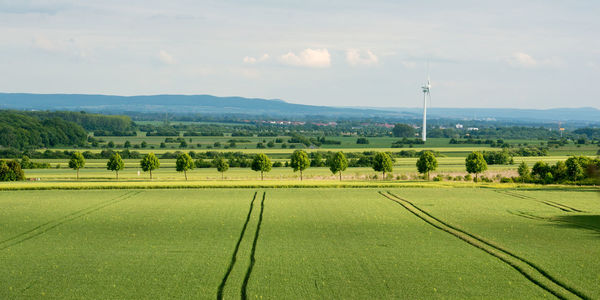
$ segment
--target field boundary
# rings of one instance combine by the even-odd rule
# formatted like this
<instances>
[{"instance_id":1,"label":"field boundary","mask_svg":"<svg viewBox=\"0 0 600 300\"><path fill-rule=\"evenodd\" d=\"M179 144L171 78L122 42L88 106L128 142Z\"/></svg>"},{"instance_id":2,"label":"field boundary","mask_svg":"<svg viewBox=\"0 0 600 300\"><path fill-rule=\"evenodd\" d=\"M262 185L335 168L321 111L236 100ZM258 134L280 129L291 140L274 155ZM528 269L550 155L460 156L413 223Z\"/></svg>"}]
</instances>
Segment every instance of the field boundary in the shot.
<instances>
[{"instance_id":1,"label":"field boundary","mask_svg":"<svg viewBox=\"0 0 600 300\"><path fill-rule=\"evenodd\" d=\"M248 213L244 224L240 233L240 235L236 244L229 264L225 274L222 279L217 291L217 299L224 299L223 294L225 286L230 274L234 267L237 260L237 254L245 233L250 220L254 205L254 202L259 191L255 191L254 195L251 201ZM264 202L264 195L263 200Z\"/></svg>"},{"instance_id":2,"label":"field boundary","mask_svg":"<svg viewBox=\"0 0 600 300\"><path fill-rule=\"evenodd\" d=\"M241 298L244 300L248 299L247 292L247 288L252 271L256 260L255 255L258 240L261 226L263 218L264 209L264 205L266 194L264 191L261 203L261 207L258 221L255 233L251 250L250 259L250 264L249 264L242 284L241 291Z\"/></svg>"},{"instance_id":3,"label":"field boundary","mask_svg":"<svg viewBox=\"0 0 600 300\"><path fill-rule=\"evenodd\" d=\"M97 211L106 207L131 198L141 193L141 191L132 191L116 197L110 200L102 202L80 210L71 213L53 220L47 222L7 239L0 241L0 251L27 241L47 232L61 225L79 218Z\"/></svg>"},{"instance_id":4,"label":"field boundary","mask_svg":"<svg viewBox=\"0 0 600 300\"><path fill-rule=\"evenodd\" d=\"M396 195L390 192L384 193L379 190L379 194L392 201L400 205L411 213L437 229L444 231L475 247L480 249L507 264L516 270L531 282L555 296L561 299L570 299L574 298L591 299L587 296L573 288L559 281L544 270L529 261L518 256L473 234L457 228L433 216L415 205L411 202Z\"/></svg>"}]
</instances>

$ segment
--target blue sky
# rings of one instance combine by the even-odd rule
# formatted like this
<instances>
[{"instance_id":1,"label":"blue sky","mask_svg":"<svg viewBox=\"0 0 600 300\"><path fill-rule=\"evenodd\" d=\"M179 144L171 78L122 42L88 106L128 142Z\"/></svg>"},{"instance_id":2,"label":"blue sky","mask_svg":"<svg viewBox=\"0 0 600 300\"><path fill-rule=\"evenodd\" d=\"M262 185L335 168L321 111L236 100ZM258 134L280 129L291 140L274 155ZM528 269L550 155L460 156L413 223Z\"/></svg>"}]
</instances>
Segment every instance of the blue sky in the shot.
<instances>
[{"instance_id":1,"label":"blue sky","mask_svg":"<svg viewBox=\"0 0 600 300\"><path fill-rule=\"evenodd\" d=\"M295 103L341 106L417 107L421 105L420 86L426 78L429 60L432 85L432 105L440 107L499 107L538 108L600 106L600 92L595 88L600 76L600 1L358 1L153 1L66 1L12 1L0 0L0 92L65 93L95 93L125 95L154 94L205 94L283 99Z\"/></svg>"}]
</instances>

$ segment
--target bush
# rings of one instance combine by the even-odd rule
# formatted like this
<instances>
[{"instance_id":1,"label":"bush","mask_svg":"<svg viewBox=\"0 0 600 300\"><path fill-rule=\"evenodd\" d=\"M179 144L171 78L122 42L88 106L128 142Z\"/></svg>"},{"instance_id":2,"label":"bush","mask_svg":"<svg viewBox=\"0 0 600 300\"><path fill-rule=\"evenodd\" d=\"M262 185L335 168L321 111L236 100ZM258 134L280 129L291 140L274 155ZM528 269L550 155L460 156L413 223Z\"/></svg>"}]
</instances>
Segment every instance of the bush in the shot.
<instances>
[{"instance_id":1,"label":"bush","mask_svg":"<svg viewBox=\"0 0 600 300\"><path fill-rule=\"evenodd\" d=\"M512 178L508 177L502 177L500 180L501 183L512 183L514 182Z\"/></svg>"},{"instance_id":2,"label":"bush","mask_svg":"<svg viewBox=\"0 0 600 300\"><path fill-rule=\"evenodd\" d=\"M473 179L471 175L469 174L468 174L464 176L464 181L472 181Z\"/></svg>"},{"instance_id":3,"label":"bush","mask_svg":"<svg viewBox=\"0 0 600 300\"><path fill-rule=\"evenodd\" d=\"M440 174L439 174L433 178L433 181L443 181L443 176Z\"/></svg>"},{"instance_id":4,"label":"bush","mask_svg":"<svg viewBox=\"0 0 600 300\"><path fill-rule=\"evenodd\" d=\"M358 138L356 142L356 144L369 144L369 140L367 138L361 137L362 138Z\"/></svg>"},{"instance_id":5,"label":"bush","mask_svg":"<svg viewBox=\"0 0 600 300\"><path fill-rule=\"evenodd\" d=\"M6 161L4 160L0 160L0 181L20 181L25 179L24 173L19 163L15 160Z\"/></svg>"}]
</instances>

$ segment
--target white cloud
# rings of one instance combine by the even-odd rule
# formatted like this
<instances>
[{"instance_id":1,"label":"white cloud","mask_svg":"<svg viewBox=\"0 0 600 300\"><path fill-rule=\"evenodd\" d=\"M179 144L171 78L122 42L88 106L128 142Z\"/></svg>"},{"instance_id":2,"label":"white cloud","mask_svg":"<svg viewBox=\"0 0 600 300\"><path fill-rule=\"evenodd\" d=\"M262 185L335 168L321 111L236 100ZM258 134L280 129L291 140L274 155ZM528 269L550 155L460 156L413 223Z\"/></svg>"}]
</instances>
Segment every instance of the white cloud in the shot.
<instances>
[{"instance_id":1,"label":"white cloud","mask_svg":"<svg viewBox=\"0 0 600 300\"><path fill-rule=\"evenodd\" d=\"M243 62L248 64L252 64L256 63L257 59L253 57L246 56L245 58L244 56Z\"/></svg>"},{"instance_id":2,"label":"white cloud","mask_svg":"<svg viewBox=\"0 0 600 300\"><path fill-rule=\"evenodd\" d=\"M561 59L557 57L553 57L545 59L539 60L541 59L536 59L530 55L522 52L516 52L511 56L505 59L508 63L510 65L514 67L534 68L535 67L549 67L556 68L565 66L565 63Z\"/></svg>"},{"instance_id":3,"label":"white cloud","mask_svg":"<svg viewBox=\"0 0 600 300\"><path fill-rule=\"evenodd\" d=\"M377 56L373 52L369 50L363 51L356 49L350 49L346 51L346 59L349 64L353 66L363 65L367 66L374 65L378 64L379 60Z\"/></svg>"},{"instance_id":4,"label":"white cloud","mask_svg":"<svg viewBox=\"0 0 600 300\"><path fill-rule=\"evenodd\" d=\"M164 50L160 50L158 56L161 62L165 63L170 65L175 64L176 60L174 58L171 54Z\"/></svg>"},{"instance_id":5,"label":"white cloud","mask_svg":"<svg viewBox=\"0 0 600 300\"><path fill-rule=\"evenodd\" d=\"M259 59L253 57L247 56L243 58L243 62L247 64L254 64L258 62L262 62L267 60L271 57L270 56L269 54L263 54L262 56L258 58Z\"/></svg>"},{"instance_id":6,"label":"white cloud","mask_svg":"<svg viewBox=\"0 0 600 300\"><path fill-rule=\"evenodd\" d=\"M71 38L67 40L53 40L43 36L35 36L32 42L32 47L47 53L68 56L68 57L83 58L83 59L87 58L87 51L78 44L75 39Z\"/></svg>"},{"instance_id":7,"label":"white cloud","mask_svg":"<svg viewBox=\"0 0 600 300\"><path fill-rule=\"evenodd\" d=\"M534 67L539 64L538 63L533 57L528 54L521 52L516 52L506 59L508 63L512 66L517 67Z\"/></svg>"},{"instance_id":8,"label":"white cloud","mask_svg":"<svg viewBox=\"0 0 600 300\"><path fill-rule=\"evenodd\" d=\"M288 52L288 53L280 56L279 61L284 64L295 66L311 67L318 68L325 68L331 66L331 58L330 54L327 49L313 49L307 48L298 55L292 52Z\"/></svg>"}]
</instances>

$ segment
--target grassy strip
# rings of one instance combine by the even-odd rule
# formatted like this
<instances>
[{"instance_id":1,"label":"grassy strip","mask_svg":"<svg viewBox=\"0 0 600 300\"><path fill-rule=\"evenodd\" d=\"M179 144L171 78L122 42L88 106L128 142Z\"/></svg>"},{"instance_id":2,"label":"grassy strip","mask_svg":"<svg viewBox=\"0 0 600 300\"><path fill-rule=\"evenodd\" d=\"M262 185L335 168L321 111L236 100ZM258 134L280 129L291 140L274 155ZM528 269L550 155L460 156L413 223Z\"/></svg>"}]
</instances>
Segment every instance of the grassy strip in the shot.
<instances>
[{"instance_id":1,"label":"grassy strip","mask_svg":"<svg viewBox=\"0 0 600 300\"><path fill-rule=\"evenodd\" d=\"M334 181L330 180L298 181L263 181L257 180L245 181L238 181L118 181L95 181L51 182L18 182L0 183L0 191L19 190L75 190L98 189L185 189L208 188L320 188L437 188L487 188L510 189L518 188L522 189L565 190L582 190L599 191L599 187L581 186L551 185L542 186L531 184L496 183L451 182L405 181Z\"/></svg>"},{"instance_id":2,"label":"grassy strip","mask_svg":"<svg viewBox=\"0 0 600 300\"><path fill-rule=\"evenodd\" d=\"M256 260L255 255L257 243L259 236L261 225L263 219L264 205L266 193L264 191L261 203L261 208L259 216L258 222L255 233L251 250L250 263L248 267L242 284L241 291L241 298L244 300L248 299L247 292L247 288L250 277Z\"/></svg>"},{"instance_id":3,"label":"grassy strip","mask_svg":"<svg viewBox=\"0 0 600 300\"><path fill-rule=\"evenodd\" d=\"M532 282L560 299L570 299L574 298L591 299L581 292L561 282L533 263L510 252L482 238L451 225L433 216L415 205L411 202L388 191L389 196L383 193L379 192L383 196L397 203L427 223L456 237L496 257L516 270Z\"/></svg>"},{"instance_id":4,"label":"grassy strip","mask_svg":"<svg viewBox=\"0 0 600 300\"><path fill-rule=\"evenodd\" d=\"M11 247L19 244L36 237L49 231L63 224L74 220L97 211L108 206L112 205L130 198L140 193L139 191L137 192L130 192L105 202L83 209L77 211L62 217L37 226L29 230L7 239L0 242L0 250L4 250Z\"/></svg>"},{"instance_id":5,"label":"grassy strip","mask_svg":"<svg viewBox=\"0 0 600 300\"><path fill-rule=\"evenodd\" d=\"M226 283L229 276L236 262L237 258L237 254L241 243L248 225L253 209L254 202L256 198L258 192L255 192L248 211L247 217L241 231L240 235L233 252L230 263L224 276L218 288L217 295L217 299L224 299L223 294ZM264 201L264 194L263 196L263 203ZM261 215L262 217L262 210Z\"/></svg>"}]
</instances>

